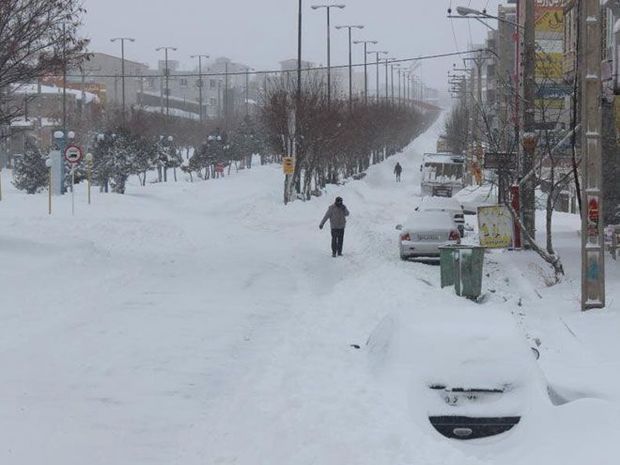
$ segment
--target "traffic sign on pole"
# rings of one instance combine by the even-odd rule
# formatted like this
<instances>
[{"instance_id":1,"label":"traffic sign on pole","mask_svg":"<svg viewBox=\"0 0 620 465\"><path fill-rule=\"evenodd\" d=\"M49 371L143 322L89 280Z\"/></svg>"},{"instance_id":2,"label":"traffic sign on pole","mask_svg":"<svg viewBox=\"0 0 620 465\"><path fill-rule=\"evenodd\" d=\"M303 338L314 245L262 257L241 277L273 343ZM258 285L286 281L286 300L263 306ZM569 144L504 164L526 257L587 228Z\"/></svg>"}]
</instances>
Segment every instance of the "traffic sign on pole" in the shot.
<instances>
[{"instance_id":1,"label":"traffic sign on pole","mask_svg":"<svg viewBox=\"0 0 620 465\"><path fill-rule=\"evenodd\" d=\"M283 157L282 161L283 171L285 175L290 175L294 174L295 168L295 158L293 157Z\"/></svg>"},{"instance_id":2,"label":"traffic sign on pole","mask_svg":"<svg viewBox=\"0 0 620 465\"><path fill-rule=\"evenodd\" d=\"M64 152L64 156L66 161L72 164L76 164L80 162L83 156L81 148L75 145L67 146Z\"/></svg>"}]
</instances>

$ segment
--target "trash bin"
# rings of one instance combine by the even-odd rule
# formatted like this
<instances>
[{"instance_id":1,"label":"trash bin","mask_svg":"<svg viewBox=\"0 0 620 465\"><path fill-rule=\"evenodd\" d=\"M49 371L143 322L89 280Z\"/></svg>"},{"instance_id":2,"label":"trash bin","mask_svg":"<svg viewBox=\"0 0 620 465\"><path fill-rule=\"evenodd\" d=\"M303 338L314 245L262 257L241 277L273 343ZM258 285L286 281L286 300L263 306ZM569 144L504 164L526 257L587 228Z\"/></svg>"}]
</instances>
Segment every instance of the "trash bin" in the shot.
<instances>
[{"instance_id":1,"label":"trash bin","mask_svg":"<svg viewBox=\"0 0 620 465\"><path fill-rule=\"evenodd\" d=\"M441 287L455 285L455 290L457 295L472 299L476 299L481 295L484 254L484 248L479 246L459 245L448 245L440 248Z\"/></svg>"},{"instance_id":2,"label":"trash bin","mask_svg":"<svg viewBox=\"0 0 620 465\"><path fill-rule=\"evenodd\" d=\"M440 265L441 287L442 288L455 285L455 272L454 268L455 258L455 254L458 253L455 249L455 247L450 245L451 246L445 246L439 247L440 251Z\"/></svg>"}]
</instances>

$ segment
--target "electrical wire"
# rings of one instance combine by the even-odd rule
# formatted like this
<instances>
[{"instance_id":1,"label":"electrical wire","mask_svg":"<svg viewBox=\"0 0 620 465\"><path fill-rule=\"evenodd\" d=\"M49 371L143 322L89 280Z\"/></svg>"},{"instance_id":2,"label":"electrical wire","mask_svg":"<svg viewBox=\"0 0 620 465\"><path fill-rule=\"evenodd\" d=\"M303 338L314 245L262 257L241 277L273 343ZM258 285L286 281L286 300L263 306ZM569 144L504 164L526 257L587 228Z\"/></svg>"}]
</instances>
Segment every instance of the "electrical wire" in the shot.
<instances>
[{"instance_id":1,"label":"electrical wire","mask_svg":"<svg viewBox=\"0 0 620 465\"><path fill-rule=\"evenodd\" d=\"M244 71L209 73L188 73L170 74L170 78L188 77L245 76L245 75L280 74L295 72L297 70L259 70L250 72ZM430 55L424 55L408 58L387 60L387 64L414 62L456 56L466 55L478 53L484 51L484 49L475 49L477 50L458 51L442 53ZM148 78L163 77L163 74L124 74L124 78ZM117 78L122 76L119 74L108 75L102 74L89 74L89 77L102 78ZM302 68L301 72L306 72L326 70L327 66ZM330 69L348 69L349 65L332 65ZM350 65L355 68L364 67L365 63L358 63ZM80 74L67 74L67 77L77 78L83 76ZM52 74L46 76L55 77L63 76L62 74Z\"/></svg>"}]
</instances>

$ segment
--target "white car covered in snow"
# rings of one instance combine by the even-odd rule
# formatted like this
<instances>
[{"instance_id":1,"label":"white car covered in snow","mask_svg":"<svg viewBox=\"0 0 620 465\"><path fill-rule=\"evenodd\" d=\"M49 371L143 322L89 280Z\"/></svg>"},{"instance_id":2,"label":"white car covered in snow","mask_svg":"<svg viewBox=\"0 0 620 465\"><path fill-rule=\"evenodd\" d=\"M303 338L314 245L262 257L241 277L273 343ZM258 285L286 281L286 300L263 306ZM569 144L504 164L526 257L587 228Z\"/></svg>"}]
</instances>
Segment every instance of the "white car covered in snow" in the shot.
<instances>
[{"instance_id":1,"label":"white car covered in snow","mask_svg":"<svg viewBox=\"0 0 620 465\"><path fill-rule=\"evenodd\" d=\"M467 311L449 312L439 308L411 312L411 309L385 318L372 333L367 344L369 357L374 373L387 380L390 387L399 386L405 394L415 420L425 429L446 438L463 440L476 439L503 434L530 420L531 412L551 405L544 376L537 366L535 355L508 316L487 311Z\"/></svg>"},{"instance_id":2,"label":"white car covered in snow","mask_svg":"<svg viewBox=\"0 0 620 465\"><path fill-rule=\"evenodd\" d=\"M426 211L422 212L414 212L403 225L397 225L396 229L400 231L399 236L399 251L401 259L406 260L412 258L436 258L440 256L440 251L439 247L450 244L459 244L461 235L452 215L444 211Z\"/></svg>"},{"instance_id":3,"label":"white car covered in snow","mask_svg":"<svg viewBox=\"0 0 620 465\"><path fill-rule=\"evenodd\" d=\"M420 202L414 211L419 211L426 212L430 211L434 212L441 211L449 213L453 217L462 238L464 237L465 225L463 206L454 198L425 196L421 198Z\"/></svg>"}]
</instances>

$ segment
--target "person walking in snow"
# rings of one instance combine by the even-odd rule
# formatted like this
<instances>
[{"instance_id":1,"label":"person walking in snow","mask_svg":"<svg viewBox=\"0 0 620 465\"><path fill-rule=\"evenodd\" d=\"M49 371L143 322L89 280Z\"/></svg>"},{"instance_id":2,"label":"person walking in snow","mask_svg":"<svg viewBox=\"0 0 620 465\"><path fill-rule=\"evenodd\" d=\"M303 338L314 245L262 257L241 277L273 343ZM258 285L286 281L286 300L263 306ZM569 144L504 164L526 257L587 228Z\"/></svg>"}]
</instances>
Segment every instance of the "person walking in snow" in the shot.
<instances>
[{"instance_id":1,"label":"person walking in snow","mask_svg":"<svg viewBox=\"0 0 620 465\"><path fill-rule=\"evenodd\" d=\"M396 176L396 182L400 182L401 180L402 167L398 161L394 169L394 172Z\"/></svg>"},{"instance_id":2,"label":"person walking in snow","mask_svg":"<svg viewBox=\"0 0 620 465\"><path fill-rule=\"evenodd\" d=\"M344 233L346 224L346 218L349 214L347 207L343 204L343 200L341 197L337 197L334 204L330 205L319 226L319 229L323 229L324 225L328 219L330 222L332 241L331 240L332 253L332 257L341 256L342 254Z\"/></svg>"}]
</instances>

